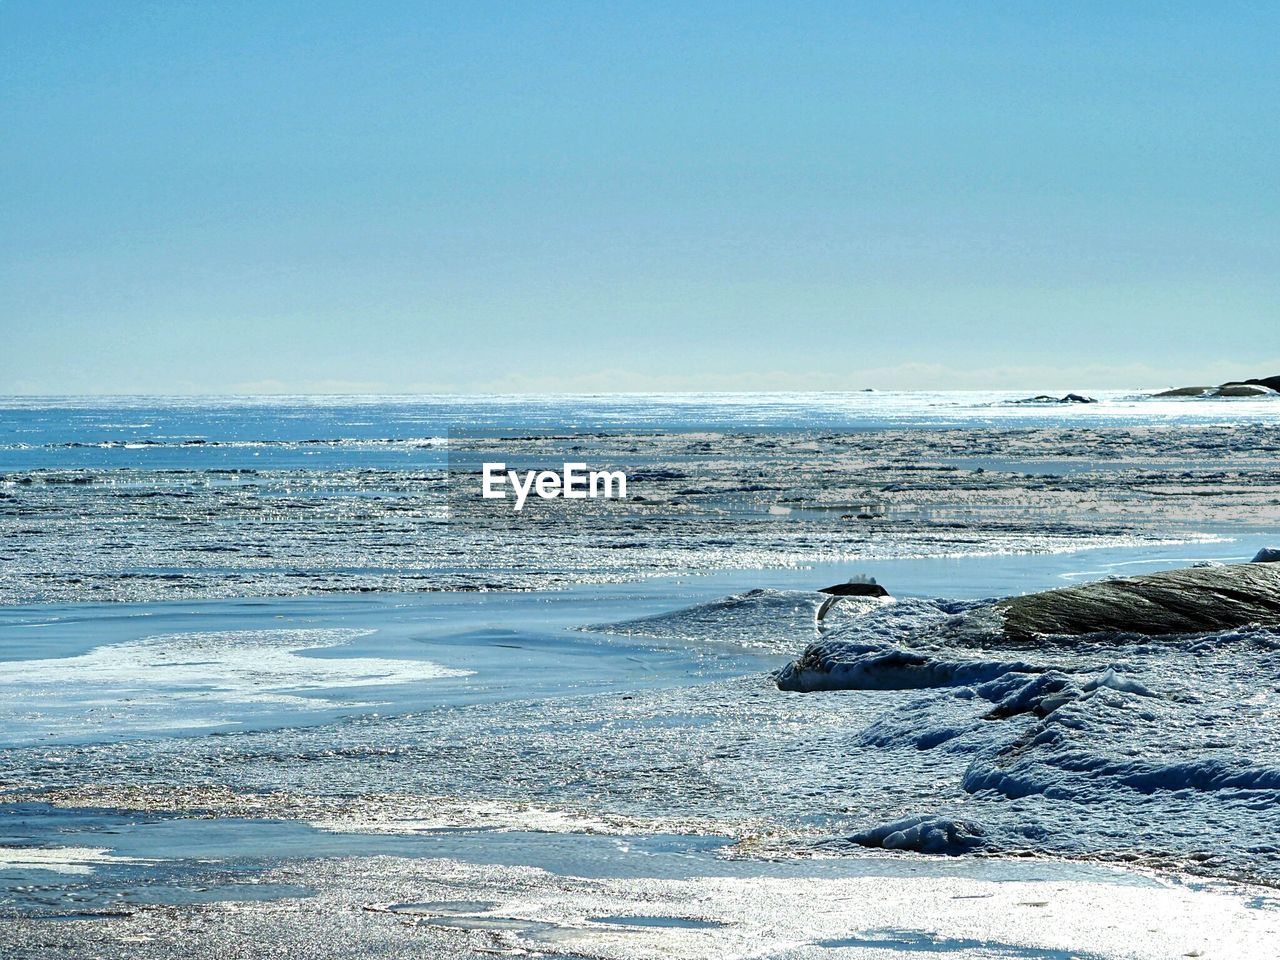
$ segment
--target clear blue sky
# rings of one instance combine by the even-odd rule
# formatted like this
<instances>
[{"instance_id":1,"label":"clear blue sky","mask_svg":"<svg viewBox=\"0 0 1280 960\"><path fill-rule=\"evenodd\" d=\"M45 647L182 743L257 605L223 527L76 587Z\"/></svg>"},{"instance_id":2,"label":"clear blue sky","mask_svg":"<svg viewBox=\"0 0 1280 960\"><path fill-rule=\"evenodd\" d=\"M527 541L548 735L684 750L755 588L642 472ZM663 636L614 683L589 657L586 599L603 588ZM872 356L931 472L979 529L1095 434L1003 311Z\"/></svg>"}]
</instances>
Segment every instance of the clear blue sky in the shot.
<instances>
[{"instance_id":1,"label":"clear blue sky","mask_svg":"<svg viewBox=\"0 0 1280 960\"><path fill-rule=\"evenodd\" d=\"M1280 372L1280 69L1280 7L1267 3L591 3L59 2L3 0L0 12L0 392L357 391L1145 386Z\"/></svg>"}]
</instances>

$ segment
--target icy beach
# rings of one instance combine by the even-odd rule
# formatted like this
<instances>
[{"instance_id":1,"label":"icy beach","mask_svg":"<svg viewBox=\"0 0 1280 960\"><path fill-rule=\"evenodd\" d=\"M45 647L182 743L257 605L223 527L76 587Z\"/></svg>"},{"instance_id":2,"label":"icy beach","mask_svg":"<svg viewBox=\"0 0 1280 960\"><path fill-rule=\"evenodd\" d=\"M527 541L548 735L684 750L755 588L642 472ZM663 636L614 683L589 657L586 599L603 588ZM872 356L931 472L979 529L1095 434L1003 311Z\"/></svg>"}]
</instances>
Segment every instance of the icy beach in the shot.
<instances>
[{"instance_id":1,"label":"icy beach","mask_svg":"<svg viewBox=\"0 0 1280 960\"><path fill-rule=\"evenodd\" d=\"M936 953L975 957L1271 957L1280 926L1273 889L1280 876L1280 737L1275 732L1278 632L1256 624L1158 636L1118 632L1052 639L1003 629L1001 599L1121 576L1246 561L1277 538L1276 409L1262 401L1099 397L1099 403L1043 408L1000 395L867 396L339 402L5 405L0 448L0 593L0 955L291 956L876 957ZM530 501L519 518L478 498L478 464L493 459L526 469L576 459L629 472L626 501ZM890 597L841 600L819 626L820 586L875 575Z\"/></svg>"}]
</instances>

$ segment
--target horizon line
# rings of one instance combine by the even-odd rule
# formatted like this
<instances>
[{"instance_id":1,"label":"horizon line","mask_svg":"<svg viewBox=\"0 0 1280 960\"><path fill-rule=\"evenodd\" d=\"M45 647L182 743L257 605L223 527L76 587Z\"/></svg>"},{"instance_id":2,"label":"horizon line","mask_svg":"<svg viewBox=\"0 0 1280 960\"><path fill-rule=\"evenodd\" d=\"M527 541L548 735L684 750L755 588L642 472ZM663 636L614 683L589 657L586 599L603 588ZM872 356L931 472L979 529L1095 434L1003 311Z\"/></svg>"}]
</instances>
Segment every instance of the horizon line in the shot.
<instances>
[{"instance_id":1,"label":"horizon line","mask_svg":"<svg viewBox=\"0 0 1280 960\"><path fill-rule=\"evenodd\" d=\"M519 391L469 390L404 391L301 391L246 392L224 391L171 392L139 392L13 393L0 391L0 400L76 399L209 399L221 398L252 399L311 398L432 398L459 397L660 396L716 395L721 396L796 395L833 396L873 394L1022 394L1038 390L1037 397L1063 392L1064 387L1045 392L1044 388L886 388L877 387L840 390L766 388L751 390L700 389ZM1166 384L1141 386L1080 388L1067 391L1073 393L1137 393L1169 388ZM1242 383L1247 381L1225 381L1224 384ZM1205 384L1210 388L1223 384Z\"/></svg>"}]
</instances>

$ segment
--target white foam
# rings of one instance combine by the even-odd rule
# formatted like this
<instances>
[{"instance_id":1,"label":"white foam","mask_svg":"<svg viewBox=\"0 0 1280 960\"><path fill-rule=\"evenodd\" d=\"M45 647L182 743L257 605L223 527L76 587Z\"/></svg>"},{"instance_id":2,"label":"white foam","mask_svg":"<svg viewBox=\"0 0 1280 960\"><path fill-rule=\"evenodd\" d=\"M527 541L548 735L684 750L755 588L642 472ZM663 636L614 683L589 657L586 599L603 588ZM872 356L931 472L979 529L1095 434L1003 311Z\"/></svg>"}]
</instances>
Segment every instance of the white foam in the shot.
<instances>
[{"instance_id":1,"label":"white foam","mask_svg":"<svg viewBox=\"0 0 1280 960\"><path fill-rule=\"evenodd\" d=\"M114 855L107 848L73 847L59 847L53 848L0 846L0 871L11 870L40 870L70 875L88 875L98 866L109 863L152 862Z\"/></svg>"},{"instance_id":2,"label":"white foam","mask_svg":"<svg viewBox=\"0 0 1280 960\"><path fill-rule=\"evenodd\" d=\"M274 630L206 631L160 635L104 646L74 657L22 661L5 664L3 686L88 685L121 693L163 690L168 697L182 699L214 699L224 702L303 702L307 691L415 683L470 674L429 661L370 657L331 657L307 656L308 651L339 647L376 631L351 629L278 629Z\"/></svg>"},{"instance_id":3,"label":"white foam","mask_svg":"<svg viewBox=\"0 0 1280 960\"><path fill-rule=\"evenodd\" d=\"M595 815L581 811L553 808L545 805L485 799L432 798L428 803L416 799L406 811L399 811L393 802L381 808L367 806L347 816L341 815L312 819L312 826L334 832L406 834L458 829L552 833L628 834L641 832L652 824L618 815Z\"/></svg>"},{"instance_id":4,"label":"white foam","mask_svg":"<svg viewBox=\"0 0 1280 960\"><path fill-rule=\"evenodd\" d=\"M1081 957L1150 960L1191 957L1270 960L1280 933L1280 913L1257 906L1258 891L1161 884L1133 874L1068 867L1047 861L1038 866L1043 880L991 861L954 867L954 874L922 869L918 860L904 860L896 867L882 858L874 875L841 877L811 876L688 876L680 878L566 878L530 867L500 868L441 860L400 865L384 860L375 867L424 900L443 902L440 908L423 907L422 923L453 926L462 910L449 910L451 903L463 906L474 930L500 929L511 938L502 944L512 951L563 952L601 958L677 957L700 960L734 957L854 958L876 960L907 956L1059 958ZM349 888L352 867L346 863L330 883Z\"/></svg>"}]
</instances>

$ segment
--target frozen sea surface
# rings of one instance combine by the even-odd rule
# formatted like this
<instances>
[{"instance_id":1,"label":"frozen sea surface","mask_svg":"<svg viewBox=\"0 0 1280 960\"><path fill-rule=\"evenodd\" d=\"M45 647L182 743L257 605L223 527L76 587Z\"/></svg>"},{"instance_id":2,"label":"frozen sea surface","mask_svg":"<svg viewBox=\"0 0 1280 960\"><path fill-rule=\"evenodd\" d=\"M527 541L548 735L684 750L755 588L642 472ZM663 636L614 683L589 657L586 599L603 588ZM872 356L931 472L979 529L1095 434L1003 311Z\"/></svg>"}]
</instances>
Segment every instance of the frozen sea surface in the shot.
<instances>
[{"instance_id":1,"label":"frozen sea surface","mask_svg":"<svg viewBox=\"0 0 1280 960\"><path fill-rule=\"evenodd\" d=\"M764 955L873 957L928 952L1021 957L1263 956L1279 927L1268 893L1177 880L1189 870L1227 877L1270 882L1259 848L1275 830L1273 795L1254 792L1251 801L1179 785L1135 792L1101 778L1093 796L968 789L965 771L1027 736L1035 713L982 721L993 704L981 687L883 683L823 695L779 691L774 674L817 636L811 616L821 596L777 572L741 595L719 596L717 579L520 594L431 594L6 609L0 648L9 652L3 699L28 682L59 685L44 714L7 716L1 777L10 801L0 809L0 939L9 956L34 956L32 941L81 950L88 935L104 955L216 954L249 931L307 957L330 949L329 924L339 920L347 947L446 957L515 949L604 957ZM240 638L275 631L339 667L305 675L304 694L277 689L277 664L263 660L263 696L223 702L209 691L246 689L260 652L247 646L228 681L215 657L205 679L173 672L162 638L173 637L182 657L209 657L206 637L191 650L192 623L212 620ZM888 644L904 622L934 622L982 600L937 601L909 595L942 579L973 595L987 569L941 559L897 570L901 599L872 608L853 602L822 640L833 644L879 616L898 624L867 632ZM1084 709L1116 706L1095 696L1144 692L1154 676L1114 683L1115 651L1052 651ZM869 850L865 838L920 814L936 824L976 823L974 847L881 843ZM1113 728L1084 728L1079 747L1106 756L1150 720L1120 705ZM1143 746L1150 755L1201 750L1195 706ZM59 621L82 626L53 657L17 660ZM1054 554L1036 563L1038 586L1070 579L1073 558ZM1074 862L1089 860L1159 868L1166 878ZM1043 663L993 675L996 682L1037 677ZM1238 716L1217 731L1242 738L1255 719ZM1024 761L1049 769L1059 760L1052 744ZM130 651L127 671L98 670L120 648ZM1221 743L1244 764L1262 764L1260 754ZM1182 670L1181 689L1217 680ZM34 935L27 925L44 917L63 921ZM968 647L937 641L953 661ZM1034 860L988 858L1035 849ZM1094 562L1124 564L1119 551Z\"/></svg>"},{"instance_id":2,"label":"frozen sea surface","mask_svg":"<svg viewBox=\"0 0 1280 960\"><path fill-rule=\"evenodd\" d=\"M3 401L0 410L0 603L189 599L381 591L545 589L587 582L628 582L647 577L936 557L1038 553L1202 540L1247 526L1274 528L1280 506L1275 422L1280 406L1262 401L1159 401L1107 396L1098 404L1045 407L1012 403L1009 395L854 395L584 398L444 398L429 400ZM566 461L629 472L627 500L533 501L517 515L508 503L480 498L481 463L502 462L512 469L557 469Z\"/></svg>"},{"instance_id":3,"label":"frozen sea surface","mask_svg":"<svg viewBox=\"0 0 1280 960\"><path fill-rule=\"evenodd\" d=\"M462 956L515 951L594 957L688 956L1267 957L1279 929L1270 889L1280 878L1277 636L1257 629L1193 638L1012 646L980 628L990 598L1133 571L1248 558L1280 531L1280 407L1269 401L1156 401L1114 393L1089 406L1018 404L1014 395L389 399L2 402L0 429L0 955L333 955ZM541 501L518 519L475 496L479 463L501 459L522 470L576 459L629 470L633 497L576 510ZM818 586L873 575L895 595L890 603L843 602L817 630Z\"/></svg>"},{"instance_id":4,"label":"frozen sea surface","mask_svg":"<svg viewBox=\"0 0 1280 960\"><path fill-rule=\"evenodd\" d=\"M858 844L942 852L1044 853L1118 860L1266 882L1280 880L1280 861L1268 839L1280 828L1274 657L1280 638L1262 629L1156 642L1134 637L1067 646L1014 646L957 621L984 609L974 574L949 560L898 570L898 599L844 603L819 636L812 617L823 596L779 572L769 584L724 597L716 579L622 587L590 586L548 594L431 594L131 605L7 608L0 624L0 650L28 653L57 623L93 624L93 638L69 639L60 656L10 661L0 683L6 713L0 773L20 799L136 807L153 813L176 806L226 814L261 813L362 831L498 824L629 832L704 831L731 837L741 852L851 852ZM940 844L874 832L913 816L973 825L971 841ZM1079 557L1052 555L1039 561L1038 587L1069 581ZM952 582L957 600L909 595L941 579ZM795 694L807 669L829 690ZM1173 567L1188 560L1185 546L1163 560Z\"/></svg>"}]
</instances>

